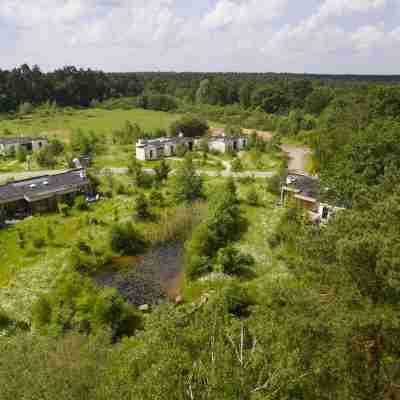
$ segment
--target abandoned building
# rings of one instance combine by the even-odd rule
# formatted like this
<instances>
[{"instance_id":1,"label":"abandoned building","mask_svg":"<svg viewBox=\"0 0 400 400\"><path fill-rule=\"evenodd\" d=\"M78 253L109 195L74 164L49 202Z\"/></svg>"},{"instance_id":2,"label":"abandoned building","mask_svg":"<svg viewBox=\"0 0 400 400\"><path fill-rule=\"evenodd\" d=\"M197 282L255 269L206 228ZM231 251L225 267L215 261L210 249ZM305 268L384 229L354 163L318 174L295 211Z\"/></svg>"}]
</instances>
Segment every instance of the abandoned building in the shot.
<instances>
[{"instance_id":1,"label":"abandoned building","mask_svg":"<svg viewBox=\"0 0 400 400\"><path fill-rule=\"evenodd\" d=\"M185 137L181 133L178 137L163 137L155 139L139 139L136 145L136 158L141 161L154 160L159 159L163 157L170 157L176 155L178 146L184 146L190 151L194 150L195 142L194 138Z\"/></svg>"},{"instance_id":2,"label":"abandoned building","mask_svg":"<svg viewBox=\"0 0 400 400\"><path fill-rule=\"evenodd\" d=\"M163 137L155 139L139 139L136 145L136 158L141 161L156 160L165 157L170 157L176 155L178 146L185 146L189 151L193 151L200 142L201 138L184 137L182 133L176 137ZM230 151L235 152L245 149L247 145L247 138L243 137L225 136L225 134L221 134L220 136L213 136L207 139L209 150L217 151L221 153L225 153Z\"/></svg>"},{"instance_id":3,"label":"abandoned building","mask_svg":"<svg viewBox=\"0 0 400 400\"><path fill-rule=\"evenodd\" d=\"M219 136L212 136L209 141L209 149L212 150L217 151L221 153L231 152L235 152L240 151L245 149L247 145L247 138L240 136L228 136L223 133Z\"/></svg>"},{"instance_id":4,"label":"abandoned building","mask_svg":"<svg viewBox=\"0 0 400 400\"><path fill-rule=\"evenodd\" d=\"M5 156L6 155L14 153L21 147L25 149L28 153L34 152L40 149L48 144L48 140L46 138L16 137L11 138L0 138L0 154Z\"/></svg>"},{"instance_id":5,"label":"abandoned building","mask_svg":"<svg viewBox=\"0 0 400 400\"><path fill-rule=\"evenodd\" d=\"M77 195L92 195L92 187L90 179L88 178L84 169L75 169L63 173L52 175L46 175L28 179L13 182L0 186L0 224L4 224L8 220L21 219L35 214L56 211L60 202L72 204Z\"/></svg>"},{"instance_id":6,"label":"abandoned building","mask_svg":"<svg viewBox=\"0 0 400 400\"><path fill-rule=\"evenodd\" d=\"M319 180L316 178L305 174L293 173L289 173L281 187L281 204L286 204L291 201L295 203L298 206L308 211L312 221L318 223L324 223L339 210L344 209L341 207L333 206L318 200L320 196L320 187Z\"/></svg>"}]
</instances>

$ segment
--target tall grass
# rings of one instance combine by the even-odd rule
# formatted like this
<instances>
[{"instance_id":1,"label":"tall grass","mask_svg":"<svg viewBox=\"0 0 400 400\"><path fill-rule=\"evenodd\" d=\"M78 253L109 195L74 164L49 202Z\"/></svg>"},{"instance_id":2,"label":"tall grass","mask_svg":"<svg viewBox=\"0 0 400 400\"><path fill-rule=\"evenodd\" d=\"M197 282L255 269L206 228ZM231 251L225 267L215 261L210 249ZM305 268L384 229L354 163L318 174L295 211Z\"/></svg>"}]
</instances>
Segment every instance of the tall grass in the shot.
<instances>
[{"instance_id":1,"label":"tall grass","mask_svg":"<svg viewBox=\"0 0 400 400\"><path fill-rule=\"evenodd\" d=\"M164 211L161 215L158 225L152 229L146 230L145 236L148 241L153 244L159 244L164 242L181 241L187 240L190 236L194 228L201 220L207 205L203 202L198 202L188 206L178 206L172 209Z\"/></svg>"}]
</instances>

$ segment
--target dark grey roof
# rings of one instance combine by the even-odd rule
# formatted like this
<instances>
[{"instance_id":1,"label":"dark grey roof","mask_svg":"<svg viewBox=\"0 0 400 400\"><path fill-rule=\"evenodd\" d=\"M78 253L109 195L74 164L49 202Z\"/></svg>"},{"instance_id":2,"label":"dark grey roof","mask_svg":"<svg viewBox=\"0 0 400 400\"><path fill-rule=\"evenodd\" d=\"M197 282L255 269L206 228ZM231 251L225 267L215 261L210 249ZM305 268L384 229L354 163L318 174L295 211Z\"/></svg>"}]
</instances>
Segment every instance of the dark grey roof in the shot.
<instances>
[{"instance_id":1,"label":"dark grey roof","mask_svg":"<svg viewBox=\"0 0 400 400\"><path fill-rule=\"evenodd\" d=\"M306 175L299 174L293 173L289 173L288 176L294 177L295 181L290 184L286 186L294 189L299 190L299 194L303 195L303 196L315 198L318 197L319 191L319 179Z\"/></svg>"},{"instance_id":2,"label":"dark grey roof","mask_svg":"<svg viewBox=\"0 0 400 400\"><path fill-rule=\"evenodd\" d=\"M236 140L243 139L241 140L245 140L247 139L243 136L233 136L221 135L219 136L212 136L210 139L210 141L215 141L230 142Z\"/></svg>"},{"instance_id":3,"label":"dark grey roof","mask_svg":"<svg viewBox=\"0 0 400 400\"><path fill-rule=\"evenodd\" d=\"M30 202L52 197L57 194L64 194L72 192L81 187L90 184L90 181L87 177L84 169L74 169L60 174L39 176L34 178L12 182L5 185L0 186L0 204L3 204L23 199Z\"/></svg>"},{"instance_id":4,"label":"dark grey roof","mask_svg":"<svg viewBox=\"0 0 400 400\"><path fill-rule=\"evenodd\" d=\"M9 137L5 138L0 138L0 144L8 145L17 144L28 144L34 141L47 141L47 139L42 137Z\"/></svg>"},{"instance_id":5,"label":"dark grey roof","mask_svg":"<svg viewBox=\"0 0 400 400\"><path fill-rule=\"evenodd\" d=\"M137 147L154 146L158 147L163 146L167 144L182 144L195 141L194 140L194 138L186 137L174 136L176 137L164 137L153 139L140 139L137 143Z\"/></svg>"}]
</instances>

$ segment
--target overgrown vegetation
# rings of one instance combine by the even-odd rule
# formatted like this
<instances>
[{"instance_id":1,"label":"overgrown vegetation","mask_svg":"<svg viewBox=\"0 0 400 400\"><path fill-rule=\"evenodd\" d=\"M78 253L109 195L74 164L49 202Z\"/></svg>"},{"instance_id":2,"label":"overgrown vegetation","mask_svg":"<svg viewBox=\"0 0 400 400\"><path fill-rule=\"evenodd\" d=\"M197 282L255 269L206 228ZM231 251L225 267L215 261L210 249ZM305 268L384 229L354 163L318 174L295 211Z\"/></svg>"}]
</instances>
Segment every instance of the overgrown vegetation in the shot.
<instances>
[{"instance_id":1,"label":"overgrown vegetation","mask_svg":"<svg viewBox=\"0 0 400 400\"><path fill-rule=\"evenodd\" d=\"M49 99L39 89L35 94L16 77L20 71L0 73L2 111L16 111L25 122L33 112L66 115L54 104L100 107L104 110L90 109L92 115L105 115L107 108L138 106L137 95L147 108L176 109L231 125L230 132L237 133L237 126L277 131L275 139L267 145L252 134L248 152L234 159L233 169L274 167L278 175L265 181L250 177L238 179L202 178L196 174L195 162L205 161L188 153L172 178L167 163L156 163L156 176L145 175L142 164L132 161L129 175L119 178L109 173L101 176L97 186L105 197L100 203L87 207L79 197L72 206L61 205L59 215L38 216L0 232L0 301L0 396L6 400L23 398L164 400L169 399L237 399L256 400L319 399L384 400L395 399L399 396L400 369L399 272L400 264L399 119L399 86L269 75L167 74L103 74L67 69L48 74L33 73L23 66L26 81L50 85ZM113 267L113 257L140 255L149 247L165 242L185 241L185 277L181 295L173 298L177 304L155 304L145 317L115 290L97 284L93 278ZM313 147L313 168L322 176L321 197L332 204L347 205L323 226L312 225L305 210L295 207L276 207L286 161L273 158L281 139L301 141ZM154 126L123 124L104 140L100 127L92 135L87 125L62 144L76 151L106 158L108 139L119 152L107 154L127 164L132 158L132 146L138 135L164 134L175 116L159 113L166 119ZM55 89L73 73L78 80L61 93ZM59 162L61 145L53 143L45 149ZM45 111L34 111L34 107L48 99ZM130 96L126 99L108 100L112 95ZM12 126L17 120L2 121L4 127ZM175 134L181 129L181 121L173 126ZM91 90L82 93L89 81ZM24 153L17 156L23 164Z\"/></svg>"}]
</instances>

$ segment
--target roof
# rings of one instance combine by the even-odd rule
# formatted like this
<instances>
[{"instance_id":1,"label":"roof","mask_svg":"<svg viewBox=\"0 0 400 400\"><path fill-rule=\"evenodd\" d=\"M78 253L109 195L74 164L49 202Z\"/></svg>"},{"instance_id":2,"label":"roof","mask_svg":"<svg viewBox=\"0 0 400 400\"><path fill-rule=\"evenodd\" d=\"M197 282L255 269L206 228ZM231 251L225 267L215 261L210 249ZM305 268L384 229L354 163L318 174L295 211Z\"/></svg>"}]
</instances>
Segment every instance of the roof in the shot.
<instances>
[{"instance_id":1,"label":"roof","mask_svg":"<svg viewBox=\"0 0 400 400\"><path fill-rule=\"evenodd\" d=\"M84 169L75 169L59 174L41 176L24 180L16 181L0 186L0 204L4 204L24 199L28 202L32 202L52 197L57 194L60 195L76 191L79 187L90 184L90 181L87 177Z\"/></svg>"},{"instance_id":2,"label":"roof","mask_svg":"<svg viewBox=\"0 0 400 400\"><path fill-rule=\"evenodd\" d=\"M174 144L185 143L189 142L194 141L194 138L176 136L174 137L162 137L154 139L139 139L136 145L138 147L153 146L158 147L163 146L166 144Z\"/></svg>"},{"instance_id":3,"label":"roof","mask_svg":"<svg viewBox=\"0 0 400 400\"><path fill-rule=\"evenodd\" d=\"M230 136L222 135L220 136L212 136L210 140L211 141L212 141L231 142L235 140L241 139L245 140L246 138L243 136Z\"/></svg>"},{"instance_id":4,"label":"roof","mask_svg":"<svg viewBox=\"0 0 400 400\"><path fill-rule=\"evenodd\" d=\"M319 193L319 179L306 175L293 173L289 173L287 177L291 182L286 182L288 188L293 189L300 195L304 197L311 198L317 198Z\"/></svg>"},{"instance_id":5,"label":"roof","mask_svg":"<svg viewBox=\"0 0 400 400\"><path fill-rule=\"evenodd\" d=\"M42 137L8 137L6 138L0 138L0 144L8 145L17 144L28 144L34 141L39 141L39 140L43 141L47 141L47 139Z\"/></svg>"}]
</instances>

